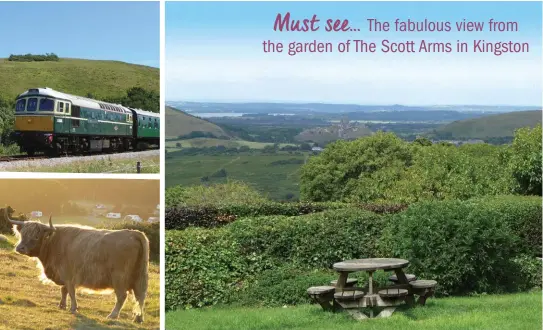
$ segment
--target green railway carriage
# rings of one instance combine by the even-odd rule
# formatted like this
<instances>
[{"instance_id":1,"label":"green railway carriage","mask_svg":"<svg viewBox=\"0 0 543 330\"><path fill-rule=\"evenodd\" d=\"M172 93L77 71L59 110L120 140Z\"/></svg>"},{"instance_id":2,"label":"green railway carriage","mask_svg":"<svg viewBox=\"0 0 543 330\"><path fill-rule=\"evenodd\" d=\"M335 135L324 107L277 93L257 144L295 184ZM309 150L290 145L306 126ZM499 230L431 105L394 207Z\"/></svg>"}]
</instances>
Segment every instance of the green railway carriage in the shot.
<instances>
[{"instance_id":1,"label":"green railway carriage","mask_svg":"<svg viewBox=\"0 0 543 330\"><path fill-rule=\"evenodd\" d=\"M145 145L159 145L160 137L160 114L139 109L135 109L129 108L132 112L133 116L133 123L134 131L133 133L138 142L139 143Z\"/></svg>"},{"instance_id":2,"label":"green railway carriage","mask_svg":"<svg viewBox=\"0 0 543 330\"><path fill-rule=\"evenodd\" d=\"M151 137L151 133L147 133L142 127L142 137L138 136L139 124L137 116L138 112L147 113L147 111L130 109L121 105L104 102L64 93L48 88L30 89L18 96L16 101L14 138L22 150L31 155L36 152L61 153L95 152L106 151L124 151L151 144L140 142ZM159 128L145 128L158 132L153 144L159 145Z\"/></svg>"}]
</instances>

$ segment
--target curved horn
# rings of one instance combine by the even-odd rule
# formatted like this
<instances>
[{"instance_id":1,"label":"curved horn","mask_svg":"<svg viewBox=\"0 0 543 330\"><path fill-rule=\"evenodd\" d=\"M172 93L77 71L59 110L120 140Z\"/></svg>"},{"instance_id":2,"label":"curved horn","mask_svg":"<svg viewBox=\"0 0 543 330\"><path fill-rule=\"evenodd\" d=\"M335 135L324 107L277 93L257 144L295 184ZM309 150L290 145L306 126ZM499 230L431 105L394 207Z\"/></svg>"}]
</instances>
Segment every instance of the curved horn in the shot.
<instances>
[{"instance_id":1,"label":"curved horn","mask_svg":"<svg viewBox=\"0 0 543 330\"><path fill-rule=\"evenodd\" d=\"M52 215L51 213L49 220L50 229L53 231L54 231L57 229L53 226L52 221Z\"/></svg>"},{"instance_id":2,"label":"curved horn","mask_svg":"<svg viewBox=\"0 0 543 330\"><path fill-rule=\"evenodd\" d=\"M15 225L23 226L24 225L24 221L19 221L10 219L9 217L7 208L5 208L4 211L5 220L6 220Z\"/></svg>"}]
</instances>

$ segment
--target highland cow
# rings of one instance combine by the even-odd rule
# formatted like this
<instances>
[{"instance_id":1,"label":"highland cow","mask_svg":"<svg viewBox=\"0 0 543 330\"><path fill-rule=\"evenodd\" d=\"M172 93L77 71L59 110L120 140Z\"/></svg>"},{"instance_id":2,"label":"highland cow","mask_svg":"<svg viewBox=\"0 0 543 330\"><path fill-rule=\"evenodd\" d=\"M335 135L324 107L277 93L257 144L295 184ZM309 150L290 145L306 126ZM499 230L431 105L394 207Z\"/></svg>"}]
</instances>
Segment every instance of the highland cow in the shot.
<instances>
[{"instance_id":1,"label":"highland cow","mask_svg":"<svg viewBox=\"0 0 543 330\"><path fill-rule=\"evenodd\" d=\"M66 300L69 293L71 304L70 312L76 313L78 308L75 292L78 287L96 291L109 290L113 289L116 296L116 303L108 318L113 319L117 318L127 297L128 292L132 290L135 300L135 322L143 322L144 303L148 286L149 242L146 236L141 232L134 230L101 230L90 227L71 225L62 225L54 226L50 217L48 226L37 221L12 221L5 212L6 219L14 225L14 229L20 238L15 250L18 253L39 259L45 277L61 287L61 299L59 305L60 309L66 309Z\"/></svg>"}]
</instances>

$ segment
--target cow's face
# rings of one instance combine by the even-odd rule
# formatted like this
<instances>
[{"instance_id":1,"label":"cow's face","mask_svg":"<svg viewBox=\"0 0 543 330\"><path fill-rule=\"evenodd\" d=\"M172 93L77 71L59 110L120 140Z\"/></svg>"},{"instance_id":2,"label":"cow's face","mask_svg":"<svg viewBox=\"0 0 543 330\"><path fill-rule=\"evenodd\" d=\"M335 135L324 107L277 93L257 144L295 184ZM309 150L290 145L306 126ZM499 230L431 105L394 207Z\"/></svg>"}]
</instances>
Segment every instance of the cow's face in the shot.
<instances>
[{"instance_id":1,"label":"cow's face","mask_svg":"<svg viewBox=\"0 0 543 330\"><path fill-rule=\"evenodd\" d=\"M21 254L33 257L37 257L41 248L43 241L49 237L49 235L53 234L54 230L50 227L41 223L31 221L33 222L25 222L23 226L17 225L17 230L20 236L20 240L16 246L15 251Z\"/></svg>"}]
</instances>

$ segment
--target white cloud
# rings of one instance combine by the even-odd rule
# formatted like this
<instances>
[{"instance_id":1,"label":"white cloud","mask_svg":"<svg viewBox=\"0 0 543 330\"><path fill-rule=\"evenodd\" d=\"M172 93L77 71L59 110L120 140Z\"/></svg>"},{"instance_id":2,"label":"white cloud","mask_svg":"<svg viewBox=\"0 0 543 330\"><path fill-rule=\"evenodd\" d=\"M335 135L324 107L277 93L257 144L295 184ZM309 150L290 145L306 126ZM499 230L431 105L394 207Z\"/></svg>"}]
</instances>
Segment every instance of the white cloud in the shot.
<instances>
[{"instance_id":1,"label":"white cloud","mask_svg":"<svg viewBox=\"0 0 543 330\"><path fill-rule=\"evenodd\" d=\"M442 55L408 54L403 56L380 54L335 54L290 56L282 54L270 54L256 53L254 47L247 49L207 44L203 45L167 48L166 72L167 100L180 100L285 101L304 101L377 104L541 104L541 59L535 54L508 54L498 57L488 54L478 56L474 55L454 54ZM237 49L226 53L224 49Z\"/></svg>"}]
</instances>

